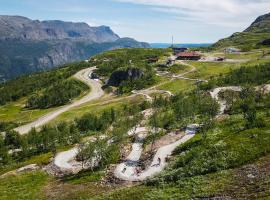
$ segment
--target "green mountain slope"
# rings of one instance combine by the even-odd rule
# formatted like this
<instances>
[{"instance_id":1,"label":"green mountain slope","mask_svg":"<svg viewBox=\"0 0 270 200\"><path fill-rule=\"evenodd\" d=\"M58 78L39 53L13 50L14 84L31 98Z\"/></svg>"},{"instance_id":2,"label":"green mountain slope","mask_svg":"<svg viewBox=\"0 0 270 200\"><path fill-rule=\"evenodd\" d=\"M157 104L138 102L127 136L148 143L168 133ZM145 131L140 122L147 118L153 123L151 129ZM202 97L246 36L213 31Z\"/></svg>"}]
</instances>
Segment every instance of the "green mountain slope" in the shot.
<instances>
[{"instance_id":1,"label":"green mountain slope","mask_svg":"<svg viewBox=\"0 0 270 200\"><path fill-rule=\"evenodd\" d=\"M252 23L250 27L248 27L245 31L236 33L229 37L224 39L222 39L213 45L214 48L222 48L231 46L235 46L240 48L244 50L247 50L264 46L263 44L265 44L265 46L270 46L270 44L264 41L266 41L270 39L270 13L259 17Z\"/></svg>"},{"instance_id":2,"label":"green mountain slope","mask_svg":"<svg viewBox=\"0 0 270 200\"><path fill-rule=\"evenodd\" d=\"M40 95L49 94L56 97L61 93L67 93L67 90L63 89L63 84L70 85L73 87L70 91L75 90L74 88L80 88L77 94L73 96L66 96L66 99L64 103L67 103L68 99L79 95L83 91L88 89L88 87L81 83L77 81L71 79L71 76L81 69L88 67L87 63L81 62L83 63L79 63L69 64L56 69L53 69L49 71L32 74L33 75L22 76L13 80L0 84L0 94L1 92L0 101L0 105L3 105L9 102L15 101L23 97L30 97L31 95L38 94ZM56 93L51 92L58 87L63 91ZM43 103L48 103L48 99ZM38 100L37 96L34 100ZM60 97L59 100L63 100Z\"/></svg>"}]
</instances>

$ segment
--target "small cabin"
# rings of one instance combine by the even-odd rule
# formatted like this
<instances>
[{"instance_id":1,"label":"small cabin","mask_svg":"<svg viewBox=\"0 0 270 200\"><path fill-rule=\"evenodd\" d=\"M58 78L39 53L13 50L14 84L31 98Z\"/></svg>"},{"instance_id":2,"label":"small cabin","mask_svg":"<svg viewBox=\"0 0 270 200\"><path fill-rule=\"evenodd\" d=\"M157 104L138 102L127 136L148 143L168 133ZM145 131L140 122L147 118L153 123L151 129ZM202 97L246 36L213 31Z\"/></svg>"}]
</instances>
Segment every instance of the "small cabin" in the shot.
<instances>
[{"instance_id":1,"label":"small cabin","mask_svg":"<svg viewBox=\"0 0 270 200\"><path fill-rule=\"evenodd\" d=\"M194 60L196 61L201 59L201 55L196 52L181 52L183 53L179 53L175 56L177 56L177 60Z\"/></svg>"},{"instance_id":2,"label":"small cabin","mask_svg":"<svg viewBox=\"0 0 270 200\"><path fill-rule=\"evenodd\" d=\"M221 62L225 60L225 58L223 57L218 57L214 60L220 62Z\"/></svg>"},{"instance_id":3,"label":"small cabin","mask_svg":"<svg viewBox=\"0 0 270 200\"><path fill-rule=\"evenodd\" d=\"M241 50L233 47L229 47L225 49L224 48L224 52L229 54L233 54L236 53L236 54L241 52Z\"/></svg>"},{"instance_id":4,"label":"small cabin","mask_svg":"<svg viewBox=\"0 0 270 200\"><path fill-rule=\"evenodd\" d=\"M89 78L92 79L99 79L99 76L95 73L93 72L89 74Z\"/></svg>"},{"instance_id":5,"label":"small cabin","mask_svg":"<svg viewBox=\"0 0 270 200\"><path fill-rule=\"evenodd\" d=\"M151 57L147 58L147 63L150 64L158 62L159 58L158 60L158 57Z\"/></svg>"},{"instance_id":6,"label":"small cabin","mask_svg":"<svg viewBox=\"0 0 270 200\"><path fill-rule=\"evenodd\" d=\"M174 55L177 55L179 53L185 52L189 49L185 47L174 47L172 48L173 50Z\"/></svg>"}]
</instances>

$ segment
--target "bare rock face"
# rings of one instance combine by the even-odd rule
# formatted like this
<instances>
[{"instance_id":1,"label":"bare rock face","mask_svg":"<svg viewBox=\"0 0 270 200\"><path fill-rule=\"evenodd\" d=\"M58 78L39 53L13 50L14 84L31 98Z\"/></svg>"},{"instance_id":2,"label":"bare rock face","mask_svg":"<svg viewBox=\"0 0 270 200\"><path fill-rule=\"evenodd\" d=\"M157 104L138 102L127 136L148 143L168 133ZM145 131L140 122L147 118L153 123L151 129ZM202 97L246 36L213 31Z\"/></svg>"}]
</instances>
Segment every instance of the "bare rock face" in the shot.
<instances>
[{"instance_id":1,"label":"bare rock face","mask_svg":"<svg viewBox=\"0 0 270 200\"><path fill-rule=\"evenodd\" d=\"M136 80L142 77L144 73L143 72L141 69L135 68L130 68L126 70L118 70L112 73L106 85L109 86L113 86L118 87L121 83L122 82L128 80Z\"/></svg>"}]
</instances>

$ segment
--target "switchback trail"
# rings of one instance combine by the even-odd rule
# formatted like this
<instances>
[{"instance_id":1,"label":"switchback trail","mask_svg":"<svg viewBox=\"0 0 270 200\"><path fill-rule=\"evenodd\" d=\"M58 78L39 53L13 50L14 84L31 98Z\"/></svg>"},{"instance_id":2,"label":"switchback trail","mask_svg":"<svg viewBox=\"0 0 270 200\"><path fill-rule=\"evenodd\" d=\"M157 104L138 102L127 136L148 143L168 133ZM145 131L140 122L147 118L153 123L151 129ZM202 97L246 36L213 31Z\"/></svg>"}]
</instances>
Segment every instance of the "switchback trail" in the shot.
<instances>
[{"instance_id":1,"label":"switchback trail","mask_svg":"<svg viewBox=\"0 0 270 200\"><path fill-rule=\"evenodd\" d=\"M141 155L143 151L142 142L141 140L143 140L145 136L144 134L145 129L144 131L139 131L138 134L137 142L134 143L132 147L132 151L131 152L127 158L126 161L118 165L117 166L114 172L114 176L122 180L129 181L142 181L159 173L164 169L167 163L166 158L172 154L173 150L175 150L177 146L181 144L186 142L195 136L195 134L191 134L183 136L182 138L175 142L171 144L160 147L157 151L151 163L146 170L138 173L136 171L137 166L138 168L138 163L140 159Z\"/></svg>"},{"instance_id":2,"label":"switchback trail","mask_svg":"<svg viewBox=\"0 0 270 200\"><path fill-rule=\"evenodd\" d=\"M242 88L238 86L229 86L227 87L222 87L216 88L210 92L211 97L216 100L219 104L220 106L219 115L225 114L224 113L224 112L226 108L227 105L225 100L220 99L219 96L220 92L228 91L228 90L237 92L241 92L242 90Z\"/></svg>"},{"instance_id":3,"label":"switchback trail","mask_svg":"<svg viewBox=\"0 0 270 200\"><path fill-rule=\"evenodd\" d=\"M84 69L78 72L74 75L74 77L88 85L91 89L91 91L85 96L79 100L74 102L71 104L62 107L41 117L34 121L25 125L18 127L13 130L17 131L20 135L26 134L33 128L37 128L43 126L57 117L61 114L73 108L81 105L93 100L100 98L104 93L102 89L101 88L102 86L100 82L93 80L89 79L89 75L95 68L96 70L95 66L90 68Z\"/></svg>"}]
</instances>

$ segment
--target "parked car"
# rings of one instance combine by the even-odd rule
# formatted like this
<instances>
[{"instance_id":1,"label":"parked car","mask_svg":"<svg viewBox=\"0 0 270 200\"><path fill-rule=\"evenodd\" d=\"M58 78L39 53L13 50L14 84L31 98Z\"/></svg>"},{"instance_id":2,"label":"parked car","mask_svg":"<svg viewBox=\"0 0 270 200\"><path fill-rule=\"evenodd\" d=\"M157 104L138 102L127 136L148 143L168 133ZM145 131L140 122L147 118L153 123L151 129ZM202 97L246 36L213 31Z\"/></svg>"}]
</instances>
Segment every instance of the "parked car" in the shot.
<instances>
[{"instance_id":1,"label":"parked car","mask_svg":"<svg viewBox=\"0 0 270 200\"><path fill-rule=\"evenodd\" d=\"M200 125L198 124L189 124L191 125L187 125L185 132L187 134L196 134L198 131L200 127Z\"/></svg>"},{"instance_id":2,"label":"parked car","mask_svg":"<svg viewBox=\"0 0 270 200\"><path fill-rule=\"evenodd\" d=\"M99 79L99 76L95 73L93 72L89 74L89 78L92 79Z\"/></svg>"}]
</instances>

